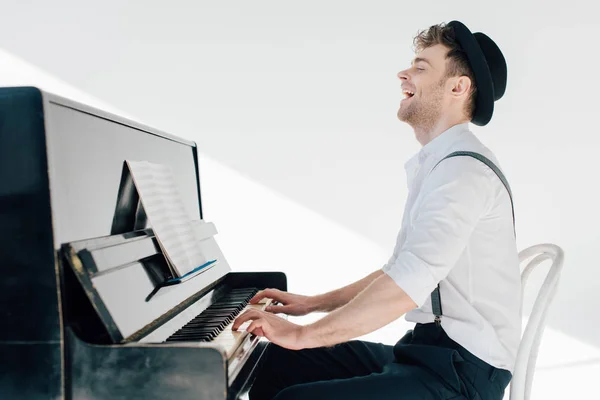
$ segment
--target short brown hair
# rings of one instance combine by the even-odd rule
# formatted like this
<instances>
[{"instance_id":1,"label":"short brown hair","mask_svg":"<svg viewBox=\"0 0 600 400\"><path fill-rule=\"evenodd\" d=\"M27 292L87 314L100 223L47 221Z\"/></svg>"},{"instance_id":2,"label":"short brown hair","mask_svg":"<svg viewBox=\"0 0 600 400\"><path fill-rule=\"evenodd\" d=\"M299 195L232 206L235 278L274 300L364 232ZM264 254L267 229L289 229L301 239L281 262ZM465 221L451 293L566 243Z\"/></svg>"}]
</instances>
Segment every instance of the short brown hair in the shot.
<instances>
[{"instance_id":1,"label":"short brown hair","mask_svg":"<svg viewBox=\"0 0 600 400\"><path fill-rule=\"evenodd\" d=\"M470 97L465 106L465 113L471 119L475 110L475 105L477 94L477 88L473 72L469 64L467 56L455 39L454 29L444 23L440 24L434 25L425 30L419 31L413 42L415 52L419 52L434 45L441 44L450 49L446 56L447 62L445 78L460 76L465 76L469 77L472 83L470 93Z\"/></svg>"}]
</instances>

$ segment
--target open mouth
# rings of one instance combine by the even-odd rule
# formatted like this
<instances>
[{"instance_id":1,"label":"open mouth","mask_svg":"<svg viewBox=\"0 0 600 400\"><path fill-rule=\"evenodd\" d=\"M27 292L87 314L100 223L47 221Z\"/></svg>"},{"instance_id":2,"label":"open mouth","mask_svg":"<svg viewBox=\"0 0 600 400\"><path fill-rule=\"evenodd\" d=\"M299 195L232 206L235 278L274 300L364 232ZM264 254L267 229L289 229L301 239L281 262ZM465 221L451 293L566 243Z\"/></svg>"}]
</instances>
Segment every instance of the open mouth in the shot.
<instances>
[{"instance_id":1,"label":"open mouth","mask_svg":"<svg viewBox=\"0 0 600 400\"><path fill-rule=\"evenodd\" d=\"M402 93L404 97L404 99L406 99L410 98L414 96L414 92L407 90L403 90Z\"/></svg>"}]
</instances>

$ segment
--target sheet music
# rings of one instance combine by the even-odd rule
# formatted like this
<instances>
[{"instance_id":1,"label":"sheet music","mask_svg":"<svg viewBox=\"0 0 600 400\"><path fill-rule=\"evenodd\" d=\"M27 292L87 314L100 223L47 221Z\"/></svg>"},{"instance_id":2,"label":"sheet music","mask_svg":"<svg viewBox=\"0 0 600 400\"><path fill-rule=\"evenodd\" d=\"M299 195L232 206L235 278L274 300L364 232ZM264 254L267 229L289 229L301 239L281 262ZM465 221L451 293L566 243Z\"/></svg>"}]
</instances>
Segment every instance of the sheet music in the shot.
<instances>
[{"instance_id":1,"label":"sheet music","mask_svg":"<svg viewBox=\"0 0 600 400\"><path fill-rule=\"evenodd\" d=\"M145 161L132 161L126 161L149 222L160 245L163 252L174 271L180 276L208 262L201 252L198 243L202 239L193 227L178 190L170 167Z\"/></svg>"}]
</instances>

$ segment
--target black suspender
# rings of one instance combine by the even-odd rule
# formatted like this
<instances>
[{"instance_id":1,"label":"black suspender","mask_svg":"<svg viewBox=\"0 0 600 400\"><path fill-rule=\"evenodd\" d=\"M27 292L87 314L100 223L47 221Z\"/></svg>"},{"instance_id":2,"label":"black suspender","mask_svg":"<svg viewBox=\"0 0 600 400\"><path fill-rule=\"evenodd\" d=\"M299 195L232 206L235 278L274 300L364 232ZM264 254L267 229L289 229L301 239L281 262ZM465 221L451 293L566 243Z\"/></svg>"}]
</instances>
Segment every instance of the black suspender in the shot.
<instances>
[{"instance_id":1,"label":"black suspender","mask_svg":"<svg viewBox=\"0 0 600 400\"><path fill-rule=\"evenodd\" d=\"M452 157L463 156L467 156L475 158L487 165L499 178L508 192L511 204L513 219L513 228L515 224L514 206L513 202L511 189L505 177L497 166L490 160L484 156L478 153L467 151L456 151L446 156L435 165L432 171L444 160ZM442 314L441 297L439 287L439 282L437 286L431 294L432 310L435 317L435 323L440 327ZM515 234L516 236L516 229Z\"/></svg>"}]
</instances>

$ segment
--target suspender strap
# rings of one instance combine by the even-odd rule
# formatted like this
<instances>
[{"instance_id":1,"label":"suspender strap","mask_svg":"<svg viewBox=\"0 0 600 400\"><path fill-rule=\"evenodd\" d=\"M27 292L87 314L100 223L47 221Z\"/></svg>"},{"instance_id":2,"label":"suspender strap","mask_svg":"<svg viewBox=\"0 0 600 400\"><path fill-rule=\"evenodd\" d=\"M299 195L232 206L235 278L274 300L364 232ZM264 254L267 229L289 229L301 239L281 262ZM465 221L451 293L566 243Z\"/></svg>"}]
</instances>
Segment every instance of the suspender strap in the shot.
<instances>
[{"instance_id":1,"label":"suspender strap","mask_svg":"<svg viewBox=\"0 0 600 400\"><path fill-rule=\"evenodd\" d=\"M434 322L435 320L436 325L440 326L441 322L441 316L443 315L442 310L440 293L439 284L439 282L437 286L431 294L432 310L435 316Z\"/></svg>"},{"instance_id":2,"label":"suspender strap","mask_svg":"<svg viewBox=\"0 0 600 400\"><path fill-rule=\"evenodd\" d=\"M513 218L513 227L515 224L515 217L513 200L512 196L512 192L508 183L505 177L499 168L490 160L484 156L478 153L466 151L457 151L448 155L441 160L434 168L440 163L444 160L452 157L463 156L468 156L477 159L487 165L498 177L501 181L508 192L511 203L512 212ZM516 230L515 235L516 237Z\"/></svg>"},{"instance_id":3,"label":"suspender strap","mask_svg":"<svg viewBox=\"0 0 600 400\"><path fill-rule=\"evenodd\" d=\"M508 192L511 203L513 222L513 226L516 236L514 207L511 189L505 177L497 166L490 160L484 156L478 153L466 151L456 151L446 156L436 164L432 170L436 168L443 160L454 157L461 156L467 156L472 157L486 164L499 178ZM431 294L432 310L435 317L435 321L436 325L441 326L441 321L442 311L440 290L439 282L437 286Z\"/></svg>"}]
</instances>

